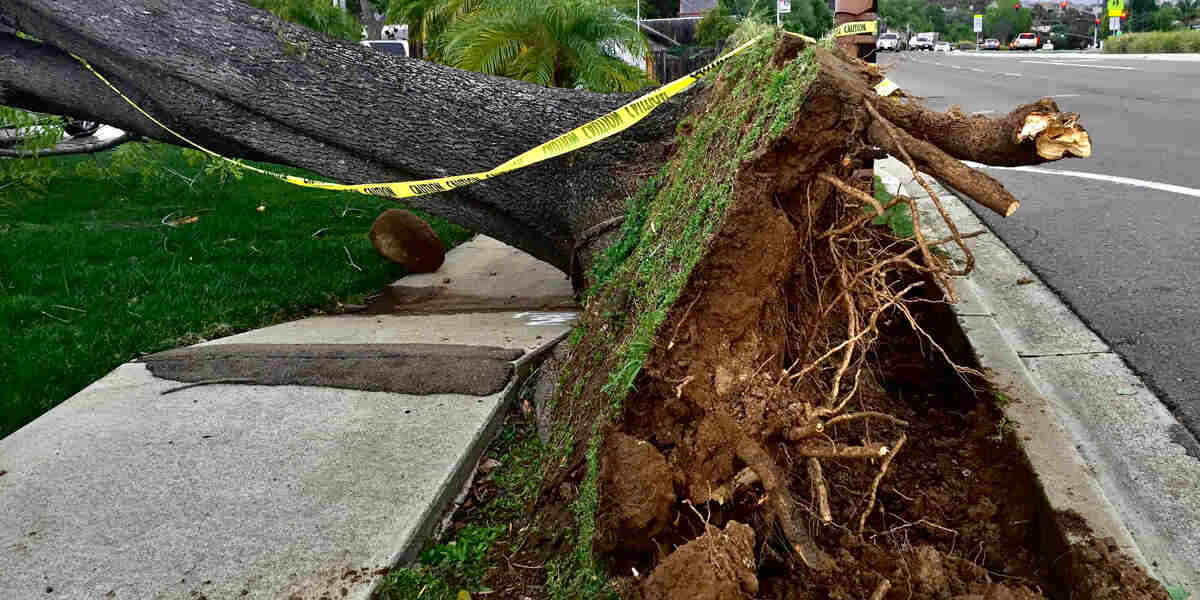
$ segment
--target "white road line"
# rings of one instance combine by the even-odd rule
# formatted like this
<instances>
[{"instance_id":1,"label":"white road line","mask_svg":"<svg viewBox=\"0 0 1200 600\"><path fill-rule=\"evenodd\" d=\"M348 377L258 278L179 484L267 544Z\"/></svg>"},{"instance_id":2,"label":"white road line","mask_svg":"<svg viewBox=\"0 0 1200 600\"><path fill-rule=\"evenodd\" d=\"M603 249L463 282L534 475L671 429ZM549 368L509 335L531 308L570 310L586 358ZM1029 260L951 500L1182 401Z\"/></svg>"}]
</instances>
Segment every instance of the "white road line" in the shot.
<instances>
[{"instance_id":1,"label":"white road line","mask_svg":"<svg viewBox=\"0 0 1200 600\"><path fill-rule=\"evenodd\" d=\"M1004 75L1017 77L1021 77L1022 75L1023 74L1010 72L1005 72Z\"/></svg>"},{"instance_id":2,"label":"white road line","mask_svg":"<svg viewBox=\"0 0 1200 600\"><path fill-rule=\"evenodd\" d=\"M961 66L953 65L949 65L954 69L961 70L962 68Z\"/></svg>"},{"instance_id":3,"label":"white road line","mask_svg":"<svg viewBox=\"0 0 1200 600\"><path fill-rule=\"evenodd\" d=\"M1040 64L1049 64L1065 66L1108 69L1123 70L1136 70L1136 68L1132 67L1104 65L1073 63L1059 61L1039 60L1022 60L1023 63Z\"/></svg>"},{"instance_id":4,"label":"white road line","mask_svg":"<svg viewBox=\"0 0 1200 600\"><path fill-rule=\"evenodd\" d=\"M1200 189L1192 188L1170 184L1124 177L1084 172L1064 170L1054 170L1035 167L1022 166L1018 167L1004 167L984 165L970 161L962 161L972 168L980 168L1021 171L1040 174L1047 174L1083 178L1163 191L1200 198Z\"/></svg>"},{"instance_id":5,"label":"white road line","mask_svg":"<svg viewBox=\"0 0 1200 600\"><path fill-rule=\"evenodd\" d=\"M1078 97L1081 95L1079 94L1060 94L1056 95L1048 96L1051 98L1065 98Z\"/></svg>"},{"instance_id":6,"label":"white road line","mask_svg":"<svg viewBox=\"0 0 1200 600\"><path fill-rule=\"evenodd\" d=\"M976 72L986 72L982 69L974 68L972 68L969 70Z\"/></svg>"}]
</instances>

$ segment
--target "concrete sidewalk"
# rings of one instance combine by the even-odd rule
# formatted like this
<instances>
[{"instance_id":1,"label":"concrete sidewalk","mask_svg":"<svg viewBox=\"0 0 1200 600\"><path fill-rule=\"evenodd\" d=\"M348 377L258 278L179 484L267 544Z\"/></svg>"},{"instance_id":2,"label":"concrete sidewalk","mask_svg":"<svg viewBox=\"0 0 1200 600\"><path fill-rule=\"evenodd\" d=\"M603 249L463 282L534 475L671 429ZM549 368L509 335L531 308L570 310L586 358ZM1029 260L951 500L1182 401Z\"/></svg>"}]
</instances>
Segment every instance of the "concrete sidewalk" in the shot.
<instances>
[{"instance_id":1,"label":"concrete sidewalk","mask_svg":"<svg viewBox=\"0 0 1200 600\"><path fill-rule=\"evenodd\" d=\"M526 376L545 352L568 332L575 317L569 280L553 268L490 239L480 237L449 252L442 272L400 280L396 286L425 289L425 296L441 298L436 314L359 314L304 319L151 356L123 365L0 443L0 549L0 598L174 599L179 598L368 598L382 569L411 560L466 482ZM454 298L467 298L465 313L455 308Z\"/></svg>"}]
</instances>

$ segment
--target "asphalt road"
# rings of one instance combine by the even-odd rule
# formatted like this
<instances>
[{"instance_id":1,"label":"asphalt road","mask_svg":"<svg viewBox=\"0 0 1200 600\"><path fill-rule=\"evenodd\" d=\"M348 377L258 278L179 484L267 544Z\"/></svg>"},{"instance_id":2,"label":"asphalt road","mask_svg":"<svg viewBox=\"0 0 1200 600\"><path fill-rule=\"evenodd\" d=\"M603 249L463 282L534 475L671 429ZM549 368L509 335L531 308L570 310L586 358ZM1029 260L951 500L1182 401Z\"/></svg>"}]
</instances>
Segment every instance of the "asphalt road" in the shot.
<instances>
[{"instance_id":1,"label":"asphalt road","mask_svg":"<svg viewBox=\"0 0 1200 600\"><path fill-rule=\"evenodd\" d=\"M985 169L1023 202L1021 208L1007 220L983 209L976 211L1000 237L1140 375L1193 434L1200 436L1200 61L1178 62L1109 58L1070 58L1045 53L939 54L907 53L883 55L878 62L889 67L888 76L909 93L924 97L926 105L941 110L956 104L968 113L1003 114L1021 104L1046 96L1054 97L1062 110L1080 113L1093 142L1093 157L1038 166L1038 170L1071 171L1144 180L1139 185L1020 170ZM1154 189L1153 184L1181 186L1190 190Z\"/></svg>"}]
</instances>

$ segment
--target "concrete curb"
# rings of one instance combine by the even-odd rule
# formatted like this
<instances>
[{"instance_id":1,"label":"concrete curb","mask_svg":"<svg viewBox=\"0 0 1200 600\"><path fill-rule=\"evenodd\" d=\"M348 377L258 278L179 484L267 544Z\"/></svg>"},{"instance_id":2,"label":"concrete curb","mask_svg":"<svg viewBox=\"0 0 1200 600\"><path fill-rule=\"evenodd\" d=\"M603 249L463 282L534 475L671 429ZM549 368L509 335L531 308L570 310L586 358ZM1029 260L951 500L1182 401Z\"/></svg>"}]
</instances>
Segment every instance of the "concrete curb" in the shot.
<instances>
[{"instance_id":1,"label":"concrete curb","mask_svg":"<svg viewBox=\"0 0 1200 600\"><path fill-rule=\"evenodd\" d=\"M1017 426L1017 437L1043 490L1046 555L1059 556L1066 545L1080 540L1078 529L1070 526L1072 512L1082 517L1096 538L1110 538L1127 554L1168 586L1200 592L1200 486L1200 456L1196 443L1141 380L990 231L967 242L977 260L974 273L953 283L960 302L952 306L963 332L991 380L1010 402L999 402L1006 417ZM922 229L937 237L950 235L925 191L915 182L906 166L892 158L876 162L876 171L888 188L917 198L922 208ZM955 195L925 176L947 213L964 233L989 228ZM945 247L956 261L964 259L958 248ZM1056 572L1074 570L1070 564L1055 564Z\"/></svg>"}]
</instances>

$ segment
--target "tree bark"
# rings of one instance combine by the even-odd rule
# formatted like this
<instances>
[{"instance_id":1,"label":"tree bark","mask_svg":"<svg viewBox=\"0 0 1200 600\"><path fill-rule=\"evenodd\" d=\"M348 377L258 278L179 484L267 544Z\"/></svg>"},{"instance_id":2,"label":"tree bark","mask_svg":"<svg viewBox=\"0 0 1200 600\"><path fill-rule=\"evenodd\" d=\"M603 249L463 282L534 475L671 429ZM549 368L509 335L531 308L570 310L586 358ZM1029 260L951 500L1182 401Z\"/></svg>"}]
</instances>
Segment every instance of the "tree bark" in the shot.
<instances>
[{"instance_id":1,"label":"tree bark","mask_svg":"<svg viewBox=\"0 0 1200 600\"><path fill-rule=\"evenodd\" d=\"M41 44L0 33L0 103L105 122L163 142L181 143L136 113L66 53L81 55L156 118L197 142L229 156L299 166L340 182L394 181L480 172L621 105L634 95L606 95L571 89L554 89L457 70L424 61L400 59L295 26L235 0L127 2L119 0L6 0L0 7L0 22L45 41ZM573 261L574 237L592 226L625 212L624 198L638 177L664 163L664 145L692 94L675 98L620 136L563 157L447 194L410 199L405 203L500 239L564 270L589 262L588 249Z\"/></svg>"}]
</instances>

